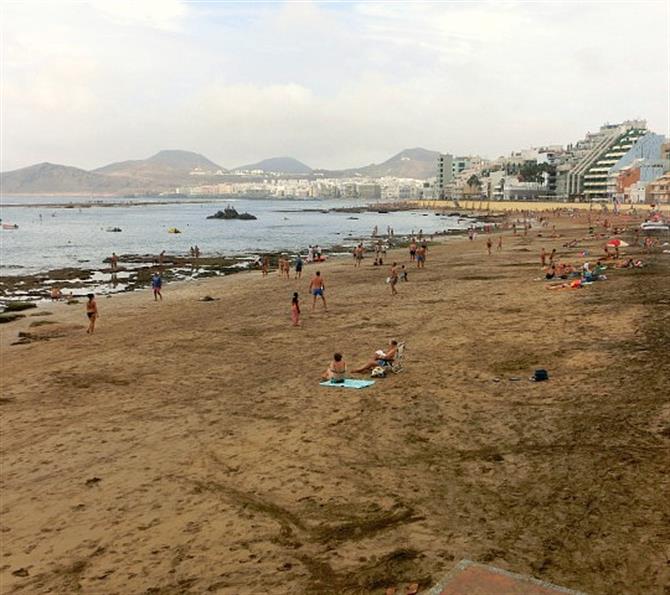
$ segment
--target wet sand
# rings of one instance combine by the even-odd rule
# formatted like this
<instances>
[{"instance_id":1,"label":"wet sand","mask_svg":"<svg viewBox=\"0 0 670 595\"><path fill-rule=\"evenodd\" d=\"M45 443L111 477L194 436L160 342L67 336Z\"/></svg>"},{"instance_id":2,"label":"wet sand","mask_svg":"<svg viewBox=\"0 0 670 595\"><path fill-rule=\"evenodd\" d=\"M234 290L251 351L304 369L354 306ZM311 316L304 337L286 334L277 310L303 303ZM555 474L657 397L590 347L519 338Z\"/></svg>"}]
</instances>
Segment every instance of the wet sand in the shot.
<instances>
[{"instance_id":1,"label":"wet sand","mask_svg":"<svg viewBox=\"0 0 670 595\"><path fill-rule=\"evenodd\" d=\"M487 257L484 234L473 242L453 238L430 249L425 271L409 268L409 283L400 283L394 299L384 281L389 269L373 267L369 256L358 270L348 258L319 266L325 274L329 312L311 312L306 290L314 265L307 266L301 283L247 273L165 286L163 303L154 303L148 291L99 299L101 316L95 336L86 336L83 304L44 306L53 314L2 325L2 502L0 579L3 593L378 593L416 581L425 590L464 557L592 593L665 593L670 580L670 473L669 255L644 256L648 267L613 271L608 280L580 290L547 291L539 277L539 250L553 248L577 263L580 249L603 245L596 240L568 250L560 244L585 232L572 225L557 239L505 235L503 251ZM317 380L335 350L342 351L350 367L361 365L392 336L407 342L405 370L361 391L320 388ZM290 326L290 295L297 289L303 298L303 328ZM50 340L9 347L19 329ZM540 384L527 381L535 368L547 368L551 379ZM55 323L28 327L38 319Z\"/></svg>"}]
</instances>

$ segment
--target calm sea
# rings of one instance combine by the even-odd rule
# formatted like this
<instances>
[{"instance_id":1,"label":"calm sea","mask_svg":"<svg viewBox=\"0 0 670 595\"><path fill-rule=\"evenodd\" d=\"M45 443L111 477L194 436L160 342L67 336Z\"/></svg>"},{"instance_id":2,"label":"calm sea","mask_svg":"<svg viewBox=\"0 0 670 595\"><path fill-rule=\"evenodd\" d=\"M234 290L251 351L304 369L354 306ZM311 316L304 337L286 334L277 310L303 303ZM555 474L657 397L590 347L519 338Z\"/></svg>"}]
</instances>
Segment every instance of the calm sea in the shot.
<instances>
[{"instance_id":1,"label":"calm sea","mask_svg":"<svg viewBox=\"0 0 670 595\"><path fill-rule=\"evenodd\" d=\"M382 234L391 226L397 236L407 235L420 229L426 234L468 227L468 222L422 210L382 213L372 212L356 213L320 212L327 209L346 206L363 206L364 203L338 200L195 200L180 199L165 205L165 198L103 199L103 202L124 203L120 206L106 207L96 202L78 198L48 197L20 197L4 196L0 205L0 215L3 224L18 224L18 230L0 230L0 274L23 275L63 267L96 268L114 251L118 254L157 254L164 250L169 254L188 254L190 246L197 244L204 255L251 255L266 251L306 251L308 245L318 244L323 247L354 244L355 238L370 236L375 225ZM209 220L205 217L230 204L240 212L247 211L258 217L256 221L224 220ZM56 208L71 201L75 203L91 202L92 206L84 208ZM167 233L172 226L181 229L181 234ZM106 230L112 227L121 228L122 232L114 233ZM149 203L134 207L133 202Z\"/></svg>"}]
</instances>

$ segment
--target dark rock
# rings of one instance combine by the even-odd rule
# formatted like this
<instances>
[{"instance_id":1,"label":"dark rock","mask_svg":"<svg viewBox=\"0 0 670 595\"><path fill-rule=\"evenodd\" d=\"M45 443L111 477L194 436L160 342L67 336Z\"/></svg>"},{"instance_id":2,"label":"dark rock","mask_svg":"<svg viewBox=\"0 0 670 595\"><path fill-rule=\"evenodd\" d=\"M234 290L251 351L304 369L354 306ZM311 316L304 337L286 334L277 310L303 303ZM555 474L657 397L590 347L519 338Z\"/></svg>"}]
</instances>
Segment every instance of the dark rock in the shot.
<instances>
[{"instance_id":1,"label":"dark rock","mask_svg":"<svg viewBox=\"0 0 670 595\"><path fill-rule=\"evenodd\" d=\"M12 313L2 313L4 314L0 314L0 324L12 322L12 321L25 317L25 315L24 314Z\"/></svg>"},{"instance_id":2,"label":"dark rock","mask_svg":"<svg viewBox=\"0 0 670 595\"><path fill-rule=\"evenodd\" d=\"M4 312L16 312L37 307L36 303L28 302L20 302L10 302L6 304Z\"/></svg>"},{"instance_id":3,"label":"dark rock","mask_svg":"<svg viewBox=\"0 0 670 595\"><path fill-rule=\"evenodd\" d=\"M226 206L223 211L219 210L213 215L207 217L207 219L218 219L231 220L235 219L242 220L256 220L257 217L247 212L243 213L239 213L236 209L230 206Z\"/></svg>"}]
</instances>

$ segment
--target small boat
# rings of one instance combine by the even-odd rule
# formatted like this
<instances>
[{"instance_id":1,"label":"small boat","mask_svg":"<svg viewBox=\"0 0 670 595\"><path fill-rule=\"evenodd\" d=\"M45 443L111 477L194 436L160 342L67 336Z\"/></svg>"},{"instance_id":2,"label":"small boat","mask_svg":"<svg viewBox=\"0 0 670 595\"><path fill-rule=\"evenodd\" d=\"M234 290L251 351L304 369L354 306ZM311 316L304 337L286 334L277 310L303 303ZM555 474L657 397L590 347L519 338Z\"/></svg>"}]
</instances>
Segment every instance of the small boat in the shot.
<instances>
[{"instance_id":1,"label":"small boat","mask_svg":"<svg viewBox=\"0 0 670 595\"><path fill-rule=\"evenodd\" d=\"M2 226L3 229L8 230L13 230L18 229L19 226L16 224L9 224L3 223Z\"/></svg>"},{"instance_id":2,"label":"small boat","mask_svg":"<svg viewBox=\"0 0 670 595\"><path fill-rule=\"evenodd\" d=\"M122 230L121 228L117 227L109 227L105 230L108 232L121 232Z\"/></svg>"},{"instance_id":3,"label":"small boat","mask_svg":"<svg viewBox=\"0 0 670 595\"><path fill-rule=\"evenodd\" d=\"M176 234L180 234L181 232L178 228L174 227L172 227L168 229L168 233Z\"/></svg>"}]
</instances>

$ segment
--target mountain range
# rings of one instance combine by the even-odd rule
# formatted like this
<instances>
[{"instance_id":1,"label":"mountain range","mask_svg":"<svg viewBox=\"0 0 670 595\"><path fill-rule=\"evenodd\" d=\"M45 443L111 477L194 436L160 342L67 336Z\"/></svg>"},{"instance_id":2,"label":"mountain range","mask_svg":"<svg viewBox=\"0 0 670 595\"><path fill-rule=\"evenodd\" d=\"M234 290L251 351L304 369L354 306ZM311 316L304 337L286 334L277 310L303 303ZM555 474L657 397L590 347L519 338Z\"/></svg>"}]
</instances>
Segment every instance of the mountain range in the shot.
<instances>
[{"instance_id":1,"label":"mountain range","mask_svg":"<svg viewBox=\"0 0 670 595\"><path fill-rule=\"evenodd\" d=\"M163 191L182 185L193 185L221 180L221 176L239 176L241 172L258 171L288 176L305 175L309 176L317 174L324 177L378 177L387 176L423 179L434 176L436 161L439 153L420 148L404 150L380 164L371 164L363 167L340 170L314 169L292 157L277 157L227 170L200 154L181 150L163 150L146 159L116 162L89 171L74 167L49 163L42 163L11 171L0 173L0 188L4 194L68 193L107 193Z\"/></svg>"}]
</instances>

